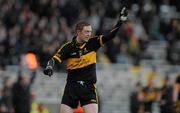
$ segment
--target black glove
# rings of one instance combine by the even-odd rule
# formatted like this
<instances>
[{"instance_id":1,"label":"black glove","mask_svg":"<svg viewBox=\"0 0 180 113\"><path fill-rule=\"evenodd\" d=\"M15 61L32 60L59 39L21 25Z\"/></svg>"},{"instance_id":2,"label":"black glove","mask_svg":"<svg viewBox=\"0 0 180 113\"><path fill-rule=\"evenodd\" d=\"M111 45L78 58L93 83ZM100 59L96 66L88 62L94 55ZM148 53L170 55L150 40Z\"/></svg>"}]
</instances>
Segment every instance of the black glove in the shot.
<instances>
[{"instance_id":1,"label":"black glove","mask_svg":"<svg viewBox=\"0 0 180 113\"><path fill-rule=\"evenodd\" d=\"M119 20L124 21L128 20L127 19L128 13L128 9L127 11L126 7L123 7L120 12L119 19Z\"/></svg>"},{"instance_id":2,"label":"black glove","mask_svg":"<svg viewBox=\"0 0 180 113\"><path fill-rule=\"evenodd\" d=\"M53 70L52 66L46 66L46 68L44 70L44 74L49 76L50 78L53 74Z\"/></svg>"},{"instance_id":3,"label":"black glove","mask_svg":"<svg viewBox=\"0 0 180 113\"><path fill-rule=\"evenodd\" d=\"M54 59L50 59L47 63L47 65L45 69L44 70L44 74L50 76L54 75L53 74L53 67L55 63Z\"/></svg>"}]
</instances>

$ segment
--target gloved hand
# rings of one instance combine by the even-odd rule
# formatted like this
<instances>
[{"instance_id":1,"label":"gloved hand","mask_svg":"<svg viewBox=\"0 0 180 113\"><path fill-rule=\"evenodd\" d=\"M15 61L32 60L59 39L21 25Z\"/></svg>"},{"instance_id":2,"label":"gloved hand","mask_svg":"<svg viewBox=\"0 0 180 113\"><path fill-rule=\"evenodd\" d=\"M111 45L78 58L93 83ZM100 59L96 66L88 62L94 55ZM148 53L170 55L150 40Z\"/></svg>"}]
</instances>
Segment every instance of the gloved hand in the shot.
<instances>
[{"instance_id":1,"label":"gloved hand","mask_svg":"<svg viewBox=\"0 0 180 113\"><path fill-rule=\"evenodd\" d=\"M123 7L120 12L119 19L119 20L124 21L128 20L127 19L128 13L128 9L127 11L126 7Z\"/></svg>"},{"instance_id":2,"label":"gloved hand","mask_svg":"<svg viewBox=\"0 0 180 113\"><path fill-rule=\"evenodd\" d=\"M50 78L53 74L53 70L52 66L46 66L46 68L44 70L44 74L49 76Z\"/></svg>"}]
</instances>

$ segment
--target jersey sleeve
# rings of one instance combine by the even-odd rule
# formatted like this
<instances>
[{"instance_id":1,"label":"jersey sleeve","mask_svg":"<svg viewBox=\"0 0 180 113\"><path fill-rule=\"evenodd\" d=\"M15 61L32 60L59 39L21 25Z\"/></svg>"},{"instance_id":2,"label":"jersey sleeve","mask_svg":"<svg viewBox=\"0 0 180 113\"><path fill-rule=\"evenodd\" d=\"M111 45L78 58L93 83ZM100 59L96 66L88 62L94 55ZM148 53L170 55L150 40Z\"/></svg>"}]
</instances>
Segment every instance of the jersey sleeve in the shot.
<instances>
[{"instance_id":1,"label":"jersey sleeve","mask_svg":"<svg viewBox=\"0 0 180 113\"><path fill-rule=\"evenodd\" d=\"M100 41L101 45L103 45L110 40L112 40L116 35L118 31L122 24L121 20L120 22L119 20L116 25L112 28L108 34L100 36L100 39L101 43Z\"/></svg>"},{"instance_id":2,"label":"jersey sleeve","mask_svg":"<svg viewBox=\"0 0 180 113\"><path fill-rule=\"evenodd\" d=\"M104 35L99 35L101 36L95 36L95 37L90 39L91 48L92 46L93 48L93 50L96 51L101 47L103 46L102 40L102 36Z\"/></svg>"},{"instance_id":3,"label":"jersey sleeve","mask_svg":"<svg viewBox=\"0 0 180 113\"><path fill-rule=\"evenodd\" d=\"M59 62L60 63L64 60L66 59L68 46L69 43L65 43L67 44L62 45L60 49L54 54L53 58L54 60Z\"/></svg>"},{"instance_id":4,"label":"jersey sleeve","mask_svg":"<svg viewBox=\"0 0 180 113\"><path fill-rule=\"evenodd\" d=\"M97 50L101 47L104 46L105 43L113 39L117 33L122 23L121 21L118 21L116 25L115 25L113 29L111 29L109 33L105 35L101 35L97 36L91 40L94 40L94 43L93 41L95 48L95 50Z\"/></svg>"}]
</instances>

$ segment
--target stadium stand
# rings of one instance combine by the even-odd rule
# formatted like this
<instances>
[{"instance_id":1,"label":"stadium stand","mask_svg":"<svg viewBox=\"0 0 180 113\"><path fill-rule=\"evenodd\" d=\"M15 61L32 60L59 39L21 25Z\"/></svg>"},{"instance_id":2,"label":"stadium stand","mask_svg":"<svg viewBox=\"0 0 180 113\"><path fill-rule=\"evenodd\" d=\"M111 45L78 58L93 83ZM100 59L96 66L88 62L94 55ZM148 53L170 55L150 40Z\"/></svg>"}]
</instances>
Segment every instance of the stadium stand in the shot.
<instances>
[{"instance_id":1,"label":"stadium stand","mask_svg":"<svg viewBox=\"0 0 180 113\"><path fill-rule=\"evenodd\" d=\"M171 84L173 84L175 76L179 73L180 67L180 36L180 0L125 0L126 4L123 0L0 0L0 91L4 86L3 82L8 76L12 82L17 80L19 71L31 76L32 72L37 75L31 90L37 95L37 101L48 105L50 113L58 113L58 105L63 92L66 77L64 65L65 64L57 65L55 75L51 78L43 76L42 70L44 67L46 62L63 43L69 41L74 34L74 24L80 20L87 20L92 24L94 35L105 33L115 24L117 15L120 8L125 5L129 10L129 21L124 24L114 40L101 49L98 54L98 82L101 113L130 113L129 106L129 95L134 89L135 82L141 82L144 87L146 84L146 80L149 75L157 75L154 84L158 89L161 85L161 81L166 74L171 78ZM37 65L31 70L27 67L26 55L30 53L36 54ZM154 113L159 113L158 103L156 101L153 105ZM0 93L0 97L2 97L2 93ZM2 106L0 105L0 111Z\"/></svg>"}]
</instances>

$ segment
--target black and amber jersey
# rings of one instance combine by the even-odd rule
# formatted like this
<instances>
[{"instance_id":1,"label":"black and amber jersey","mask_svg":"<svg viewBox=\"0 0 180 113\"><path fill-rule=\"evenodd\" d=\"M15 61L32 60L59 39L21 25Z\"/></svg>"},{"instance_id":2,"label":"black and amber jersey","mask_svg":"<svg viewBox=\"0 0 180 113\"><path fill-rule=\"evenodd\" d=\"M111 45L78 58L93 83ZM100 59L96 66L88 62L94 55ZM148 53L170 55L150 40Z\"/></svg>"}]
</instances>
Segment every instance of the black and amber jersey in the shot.
<instances>
[{"instance_id":1,"label":"black and amber jersey","mask_svg":"<svg viewBox=\"0 0 180 113\"><path fill-rule=\"evenodd\" d=\"M90 38L88 42L82 44L78 44L76 40L76 35L71 42L68 42L61 47L58 51L52 58L60 63L64 60L66 61L66 66L68 73L67 81L84 81L92 83L95 83L96 81L96 53L98 49L102 46L108 41L114 37L118 30L121 24L121 22L118 22L115 27L111 30L109 34L105 35L96 36L92 38Z\"/></svg>"}]
</instances>

